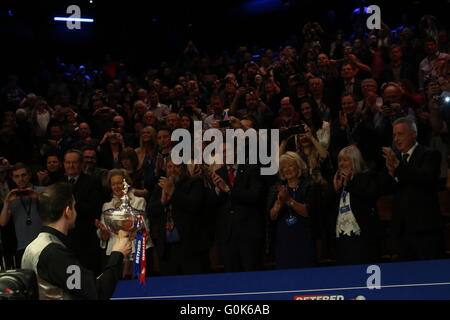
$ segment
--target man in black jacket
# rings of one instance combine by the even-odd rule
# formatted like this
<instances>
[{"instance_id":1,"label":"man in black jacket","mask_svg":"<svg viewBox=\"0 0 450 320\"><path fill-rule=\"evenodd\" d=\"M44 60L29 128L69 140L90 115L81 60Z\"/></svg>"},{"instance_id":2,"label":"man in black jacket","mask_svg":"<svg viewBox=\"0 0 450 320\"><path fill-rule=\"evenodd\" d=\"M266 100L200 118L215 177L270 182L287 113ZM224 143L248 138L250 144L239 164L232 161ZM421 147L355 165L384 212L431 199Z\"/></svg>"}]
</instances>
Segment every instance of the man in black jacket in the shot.
<instances>
[{"instance_id":1,"label":"man in black jacket","mask_svg":"<svg viewBox=\"0 0 450 320\"><path fill-rule=\"evenodd\" d=\"M216 187L217 201L216 210L216 239L218 243L220 253L226 272L231 272L252 271L260 269L263 255L264 235L264 214L260 204L263 190L263 181L260 175L260 169L257 165L239 164L233 164L229 165L223 165L212 174L212 179ZM227 144L224 144L224 154L226 154Z\"/></svg>"},{"instance_id":2,"label":"man in black jacket","mask_svg":"<svg viewBox=\"0 0 450 320\"><path fill-rule=\"evenodd\" d=\"M167 177L161 177L152 194L150 202L150 210L155 220L160 217L157 240L157 250L161 275L183 275L204 273L208 272L208 244L205 240L206 231L203 220L203 183L201 179L189 176L185 164L176 165L168 158L166 169Z\"/></svg>"},{"instance_id":3,"label":"man in black jacket","mask_svg":"<svg viewBox=\"0 0 450 320\"><path fill-rule=\"evenodd\" d=\"M72 229L69 235L73 243L73 248L80 258L81 263L96 273L100 274L100 259L101 253L98 238L96 232L95 220L100 218L103 201L100 185L95 179L87 175L82 172L82 155L80 151L76 150L69 150L64 157L64 163L65 175L61 182L65 182L73 185L73 192L76 202L76 209L78 213L78 220L74 229Z\"/></svg>"},{"instance_id":4,"label":"man in black jacket","mask_svg":"<svg viewBox=\"0 0 450 320\"><path fill-rule=\"evenodd\" d=\"M391 148L382 148L386 162L386 166L392 179L394 194L392 228L399 240L400 248L400 259L405 260L423 260L440 258L443 252L443 230L438 195L438 183L440 172L440 163L441 159L439 151L429 149L417 143L417 128L414 122L408 118L400 118L393 123L393 138L395 146L400 153L396 155Z\"/></svg>"},{"instance_id":5,"label":"man in black jacket","mask_svg":"<svg viewBox=\"0 0 450 320\"><path fill-rule=\"evenodd\" d=\"M398 45L392 45L390 53L391 62L389 65L385 66L380 76L380 83L391 82L393 81L398 82L403 79L407 79L411 80L415 84L417 83L417 75L412 66L402 60L403 55L402 48Z\"/></svg>"},{"instance_id":6,"label":"man in black jacket","mask_svg":"<svg viewBox=\"0 0 450 320\"><path fill-rule=\"evenodd\" d=\"M113 294L116 285L121 276L123 258L131 252L131 242L127 235L120 233L102 275L97 278L95 274L81 263L76 255L71 249L70 240L68 236L69 230L75 227L77 217L76 202L72 193L72 186L65 183L58 183L46 188L38 197L39 214L44 226L40 234L26 249L22 261L22 267L33 270L37 275L39 291L39 299L44 300L89 299L109 299Z\"/></svg>"}]
</instances>

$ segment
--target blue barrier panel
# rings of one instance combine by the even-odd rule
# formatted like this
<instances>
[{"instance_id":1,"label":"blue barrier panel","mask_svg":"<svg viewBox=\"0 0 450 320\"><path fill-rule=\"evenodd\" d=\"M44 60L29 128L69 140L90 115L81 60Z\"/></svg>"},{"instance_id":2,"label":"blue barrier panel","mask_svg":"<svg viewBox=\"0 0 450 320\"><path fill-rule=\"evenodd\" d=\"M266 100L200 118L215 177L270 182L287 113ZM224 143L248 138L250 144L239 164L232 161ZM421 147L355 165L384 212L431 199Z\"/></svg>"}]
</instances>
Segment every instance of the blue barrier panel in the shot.
<instances>
[{"instance_id":1,"label":"blue barrier panel","mask_svg":"<svg viewBox=\"0 0 450 320\"><path fill-rule=\"evenodd\" d=\"M112 300L128 300L132 299L159 300L275 300L348 300L352 299L371 300L445 300L450 299L450 260L425 261L378 264L379 270L379 289L375 288L369 289L367 285L376 286L377 282L373 280L376 275L367 265L346 266L253 272L209 274L186 276L148 277L146 285L140 285L137 280L125 281L120 281L113 296Z\"/></svg>"}]
</instances>

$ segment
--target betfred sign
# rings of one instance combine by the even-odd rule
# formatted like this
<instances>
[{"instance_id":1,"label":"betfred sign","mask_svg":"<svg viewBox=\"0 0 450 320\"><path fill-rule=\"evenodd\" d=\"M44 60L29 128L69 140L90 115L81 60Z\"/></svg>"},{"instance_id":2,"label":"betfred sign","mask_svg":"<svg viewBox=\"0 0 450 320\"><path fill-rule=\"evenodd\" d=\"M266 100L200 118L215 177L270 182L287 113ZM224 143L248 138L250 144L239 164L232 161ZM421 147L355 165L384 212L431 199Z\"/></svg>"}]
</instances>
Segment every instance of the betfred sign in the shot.
<instances>
[{"instance_id":1,"label":"betfred sign","mask_svg":"<svg viewBox=\"0 0 450 320\"><path fill-rule=\"evenodd\" d=\"M304 295L300 296L294 296L294 300L344 300L344 296L340 295Z\"/></svg>"}]
</instances>

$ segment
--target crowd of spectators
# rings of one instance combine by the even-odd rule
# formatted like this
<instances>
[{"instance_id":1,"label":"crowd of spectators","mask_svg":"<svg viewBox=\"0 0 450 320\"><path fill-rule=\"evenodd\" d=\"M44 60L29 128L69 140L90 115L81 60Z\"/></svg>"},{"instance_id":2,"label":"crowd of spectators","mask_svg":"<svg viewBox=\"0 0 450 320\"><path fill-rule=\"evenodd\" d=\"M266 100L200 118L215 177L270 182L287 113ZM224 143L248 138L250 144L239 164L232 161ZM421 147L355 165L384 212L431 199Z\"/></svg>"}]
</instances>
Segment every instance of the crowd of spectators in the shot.
<instances>
[{"instance_id":1,"label":"crowd of spectators","mask_svg":"<svg viewBox=\"0 0 450 320\"><path fill-rule=\"evenodd\" d=\"M386 25L369 33L353 34L339 30L330 42L319 23L307 23L302 30L300 45L263 48L240 46L235 52L227 51L213 58L204 53L191 40L177 61L164 63L132 75L124 63L107 56L104 64L96 66L66 64L59 60L29 76L36 80L33 90L21 88L18 76L10 75L0 93L0 192L2 236L2 266L19 266L24 248L38 235L40 223L35 199L45 186L61 181L73 184L78 216L77 225L71 236L82 263L99 272L108 238L101 221L102 210L116 205L120 194L115 177L126 178L132 187L132 200L145 210L151 243L148 247L150 274L185 274L209 272L213 270L238 271L260 270L274 262L276 269L318 266L324 263L343 264L379 262L386 253L383 245L387 238L397 239L394 254L403 260L440 258L444 252L443 225L436 193L447 190L450 111L450 44L446 29L437 29L433 18L425 15L417 28L405 27L392 30ZM194 121L202 121L204 128L280 129L280 174L262 177L258 165L175 165L171 158L171 133L179 127L193 131ZM402 133L412 136L413 145L427 146L432 167L417 163L396 161L396 152L408 153L411 149L402 150ZM394 194L392 225L384 226L379 218L377 200ZM423 200L422 212L414 213L413 203ZM404 198L416 194L419 199L398 199L400 192Z\"/></svg>"}]
</instances>

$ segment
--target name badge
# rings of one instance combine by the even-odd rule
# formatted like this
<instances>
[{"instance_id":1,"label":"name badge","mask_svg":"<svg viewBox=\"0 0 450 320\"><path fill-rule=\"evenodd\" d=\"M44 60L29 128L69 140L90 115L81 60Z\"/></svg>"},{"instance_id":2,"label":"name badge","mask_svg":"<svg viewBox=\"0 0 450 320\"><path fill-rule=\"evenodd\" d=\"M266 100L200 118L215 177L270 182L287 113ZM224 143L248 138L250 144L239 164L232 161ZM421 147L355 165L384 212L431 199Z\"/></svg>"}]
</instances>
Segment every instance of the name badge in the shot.
<instances>
[{"instance_id":1,"label":"name badge","mask_svg":"<svg viewBox=\"0 0 450 320\"><path fill-rule=\"evenodd\" d=\"M345 206L340 207L339 212L342 214L344 214L350 211L350 207L349 205L345 205Z\"/></svg>"},{"instance_id":2,"label":"name badge","mask_svg":"<svg viewBox=\"0 0 450 320\"><path fill-rule=\"evenodd\" d=\"M294 215L289 215L286 219L286 224L289 226L295 225L298 221L298 218Z\"/></svg>"}]
</instances>

